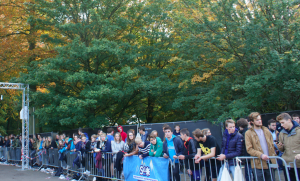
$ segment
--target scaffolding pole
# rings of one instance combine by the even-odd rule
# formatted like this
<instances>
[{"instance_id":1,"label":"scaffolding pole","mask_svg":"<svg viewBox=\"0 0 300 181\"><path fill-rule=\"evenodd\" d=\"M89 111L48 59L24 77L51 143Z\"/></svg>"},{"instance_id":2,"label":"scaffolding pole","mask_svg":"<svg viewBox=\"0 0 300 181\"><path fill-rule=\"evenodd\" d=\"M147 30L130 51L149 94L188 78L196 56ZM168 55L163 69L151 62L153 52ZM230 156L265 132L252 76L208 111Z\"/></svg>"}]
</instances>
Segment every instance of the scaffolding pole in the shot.
<instances>
[{"instance_id":1,"label":"scaffolding pole","mask_svg":"<svg viewBox=\"0 0 300 181\"><path fill-rule=\"evenodd\" d=\"M16 83L12 83L0 82L0 89L10 89L21 90L22 92L22 137L22 162L22 170L29 169L29 90L29 86L28 84Z\"/></svg>"}]
</instances>

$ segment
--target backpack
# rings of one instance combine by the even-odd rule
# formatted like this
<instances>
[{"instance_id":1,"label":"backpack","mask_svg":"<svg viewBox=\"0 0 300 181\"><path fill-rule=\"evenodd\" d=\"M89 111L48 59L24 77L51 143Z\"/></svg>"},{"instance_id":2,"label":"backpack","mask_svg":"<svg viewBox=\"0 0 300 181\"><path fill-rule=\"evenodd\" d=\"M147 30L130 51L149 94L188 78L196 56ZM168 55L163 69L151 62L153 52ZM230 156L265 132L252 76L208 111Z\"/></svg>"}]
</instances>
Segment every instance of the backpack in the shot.
<instances>
[{"instance_id":1,"label":"backpack","mask_svg":"<svg viewBox=\"0 0 300 181\"><path fill-rule=\"evenodd\" d=\"M72 177L72 179L79 180L80 178L80 174L78 173L74 173Z\"/></svg>"},{"instance_id":2,"label":"backpack","mask_svg":"<svg viewBox=\"0 0 300 181\"><path fill-rule=\"evenodd\" d=\"M63 168L61 167L59 167L56 172L55 175L56 176L61 176L59 175L63 174Z\"/></svg>"}]
</instances>

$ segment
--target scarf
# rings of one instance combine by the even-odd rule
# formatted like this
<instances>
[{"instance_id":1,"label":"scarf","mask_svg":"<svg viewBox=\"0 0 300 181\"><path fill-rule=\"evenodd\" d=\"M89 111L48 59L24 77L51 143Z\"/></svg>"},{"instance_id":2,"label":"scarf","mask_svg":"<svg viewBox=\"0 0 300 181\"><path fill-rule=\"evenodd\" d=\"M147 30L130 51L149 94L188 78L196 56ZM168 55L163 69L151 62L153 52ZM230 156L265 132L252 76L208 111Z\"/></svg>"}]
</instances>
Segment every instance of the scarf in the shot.
<instances>
[{"instance_id":1,"label":"scarf","mask_svg":"<svg viewBox=\"0 0 300 181\"><path fill-rule=\"evenodd\" d=\"M189 150L187 142L188 142L192 139L194 138L190 137L189 137L187 141L184 142L184 145L188 152L188 156L189 154Z\"/></svg>"},{"instance_id":2,"label":"scarf","mask_svg":"<svg viewBox=\"0 0 300 181\"><path fill-rule=\"evenodd\" d=\"M228 153L228 148L230 140L231 137L234 136L235 132L239 130L236 128L234 133L229 134L227 129L225 130L225 134L227 138L225 147L224 154L227 155Z\"/></svg>"},{"instance_id":3,"label":"scarf","mask_svg":"<svg viewBox=\"0 0 300 181\"><path fill-rule=\"evenodd\" d=\"M74 145L75 145L82 140L79 138L75 141L74 139L73 143L74 141Z\"/></svg>"}]
</instances>

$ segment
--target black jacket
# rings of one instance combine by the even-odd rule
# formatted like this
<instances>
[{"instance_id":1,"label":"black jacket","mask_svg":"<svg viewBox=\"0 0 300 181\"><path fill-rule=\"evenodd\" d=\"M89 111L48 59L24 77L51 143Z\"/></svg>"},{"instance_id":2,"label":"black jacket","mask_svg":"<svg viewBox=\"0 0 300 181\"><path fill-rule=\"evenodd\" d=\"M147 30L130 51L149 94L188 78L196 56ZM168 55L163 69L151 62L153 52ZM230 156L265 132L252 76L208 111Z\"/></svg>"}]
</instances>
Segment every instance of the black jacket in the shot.
<instances>
[{"instance_id":1,"label":"black jacket","mask_svg":"<svg viewBox=\"0 0 300 181\"><path fill-rule=\"evenodd\" d=\"M87 152L92 151L91 148L91 143L88 139L85 144L84 142L83 145L84 145L83 152L85 153L89 153Z\"/></svg>"},{"instance_id":2,"label":"black jacket","mask_svg":"<svg viewBox=\"0 0 300 181\"><path fill-rule=\"evenodd\" d=\"M5 147L10 147L10 140L7 140L5 143Z\"/></svg>"},{"instance_id":3,"label":"black jacket","mask_svg":"<svg viewBox=\"0 0 300 181\"><path fill-rule=\"evenodd\" d=\"M240 133L240 135L241 133L243 137L242 146L243 150L242 148L242 152L241 156L250 156L247 151L245 141L245 134L247 130L248 132L248 128L244 128L244 129L239 131Z\"/></svg>"},{"instance_id":4,"label":"black jacket","mask_svg":"<svg viewBox=\"0 0 300 181\"><path fill-rule=\"evenodd\" d=\"M55 139L54 141L53 139L49 148L54 148L52 149L57 148L57 145Z\"/></svg>"},{"instance_id":5,"label":"black jacket","mask_svg":"<svg viewBox=\"0 0 300 181\"><path fill-rule=\"evenodd\" d=\"M184 163L185 163L187 169L195 170L194 169L194 163L193 159L197 153L196 144L194 140L194 138L193 140L190 136L190 139L188 141L184 141L183 146L183 154L185 157Z\"/></svg>"}]
</instances>

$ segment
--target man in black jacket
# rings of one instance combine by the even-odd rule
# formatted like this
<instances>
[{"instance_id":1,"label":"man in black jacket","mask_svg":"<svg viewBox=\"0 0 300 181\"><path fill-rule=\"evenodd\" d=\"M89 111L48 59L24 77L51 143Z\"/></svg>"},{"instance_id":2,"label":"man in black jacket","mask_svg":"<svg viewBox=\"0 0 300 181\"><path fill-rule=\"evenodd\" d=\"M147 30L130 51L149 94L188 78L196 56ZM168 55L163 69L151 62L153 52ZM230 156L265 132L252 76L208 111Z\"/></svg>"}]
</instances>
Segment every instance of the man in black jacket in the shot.
<instances>
[{"instance_id":1,"label":"man in black jacket","mask_svg":"<svg viewBox=\"0 0 300 181\"><path fill-rule=\"evenodd\" d=\"M184 143L183 152L183 154L178 156L178 157L180 160L184 160L185 168L186 168L188 173L191 177L191 181L200 180L200 171L199 164L195 164L193 159L196 154L196 149L195 142L191 136L190 138L190 133L187 128L184 128L180 130L180 136Z\"/></svg>"},{"instance_id":2,"label":"man in black jacket","mask_svg":"<svg viewBox=\"0 0 300 181\"><path fill-rule=\"evenodd\" d=\"M245 138L245 134L247 130L248 132L248 124L249 124L247 119L241 118L237 121L237 126L239 127L239 131L243 136L243 138ZM244 165L245 163L245 179L246 177L245 181L251 181L253 177L252 176L251 160L249 159L245 161L243 160ZM247 152L247 150L245 144L245 140L243 140L243 150L241 155L244 156L250 156Z\"/></svg>"}]
</instances>

